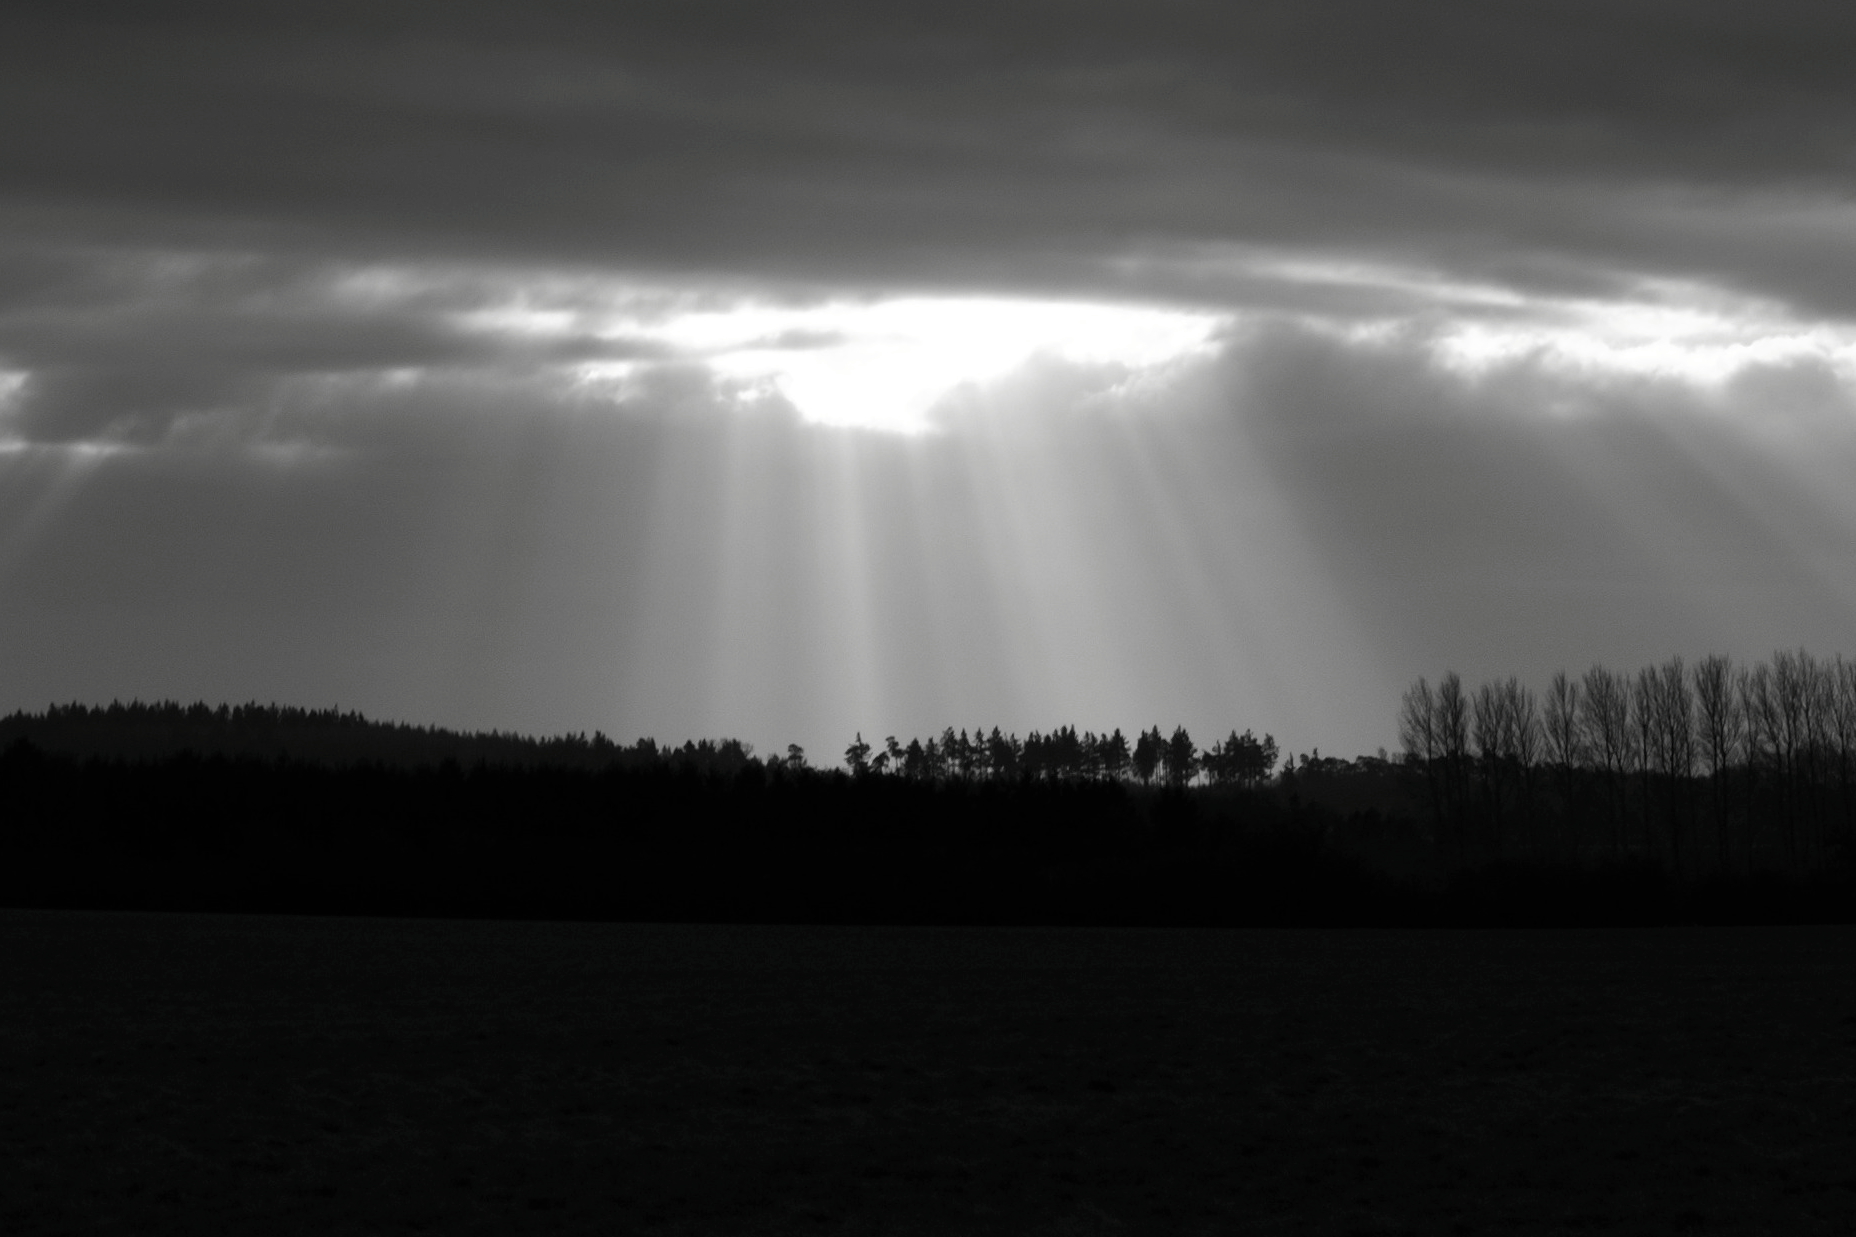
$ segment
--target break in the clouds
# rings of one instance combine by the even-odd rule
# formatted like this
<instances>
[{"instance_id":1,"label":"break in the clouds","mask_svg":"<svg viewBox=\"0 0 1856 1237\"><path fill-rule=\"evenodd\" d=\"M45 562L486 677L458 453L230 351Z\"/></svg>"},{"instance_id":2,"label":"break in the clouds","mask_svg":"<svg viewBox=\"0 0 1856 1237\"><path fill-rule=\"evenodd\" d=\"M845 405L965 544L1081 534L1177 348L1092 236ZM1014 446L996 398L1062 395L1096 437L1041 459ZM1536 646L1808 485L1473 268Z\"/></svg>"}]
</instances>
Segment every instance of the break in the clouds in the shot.
<instances>
[{"instance_id":1,"label":"break in the clouds","mask_svg":"<svg viewBox=\"0 0 1856 1237\"><path fill-rule=\"evenodd\" d=\"M1855 16L1822 4L988 4L345 5L7 6L0 41L0 706L136 695L333 701L412 720L840 745L849 734L999 724L1252 726L1334 751L1387 743L1398 686L1451 664L1482 674L1802 643L1838 650L1855 614L1856 165Z\"/></svg>"}]
</instances>

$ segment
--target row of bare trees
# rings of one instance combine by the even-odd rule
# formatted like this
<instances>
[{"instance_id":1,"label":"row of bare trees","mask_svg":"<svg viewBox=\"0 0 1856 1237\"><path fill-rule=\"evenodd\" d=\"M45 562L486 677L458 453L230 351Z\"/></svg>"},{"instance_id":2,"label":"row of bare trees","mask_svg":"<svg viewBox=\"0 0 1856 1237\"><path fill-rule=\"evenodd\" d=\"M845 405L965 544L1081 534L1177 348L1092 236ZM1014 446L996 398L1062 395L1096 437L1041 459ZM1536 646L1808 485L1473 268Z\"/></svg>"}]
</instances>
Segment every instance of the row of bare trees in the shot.
<instances>
[{"instance_id":1,"label":"row of bare trees","mask_svg":"<svg viewBox=\"0 0 1856 1237\"><path fill-rule=\"evenodd\" d=\"M1715 654L1688 666L1678 657L1628 674L1597 665L1576 678L1557 672L1539 696L1512 676L1468 689L1453 671L1434 684L1420 678L1403 695L1398 728L1407 766L1418 769L1438 838L1467 851L1581 857L1603 854L1647 858L1683 870L1776 867L1800 871L1843 858L1856 836L1856 661L1820 658L1798 649L1749 666Z\"/></svg>"}]
</instances>

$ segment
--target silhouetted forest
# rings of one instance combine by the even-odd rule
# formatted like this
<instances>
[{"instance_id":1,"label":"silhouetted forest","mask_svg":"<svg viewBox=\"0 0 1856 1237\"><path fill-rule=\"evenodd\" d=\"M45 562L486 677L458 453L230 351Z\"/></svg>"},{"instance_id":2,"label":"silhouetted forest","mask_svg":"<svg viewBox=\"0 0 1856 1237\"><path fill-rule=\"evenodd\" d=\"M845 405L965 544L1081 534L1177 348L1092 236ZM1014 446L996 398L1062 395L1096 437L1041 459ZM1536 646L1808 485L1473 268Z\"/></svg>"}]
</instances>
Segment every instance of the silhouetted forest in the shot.
<instances>
[{"instance_id":1,"label":"silhouetted forest","mask_svg":"<svg viewBox=\"0 0 1856 1237\"><path fill-rule=\"evenodd\" d=\"M1407 691L1400 719L1405 751L1351 759L1281 755L1273 737L1234 732L1201 750L1183 727L1097 734L1067 726L1021 738L991 729L872 744L857 735L835 768L815 768L798 746L766 758L736 740L619 744L599 734L537 739L376 723L351 713L258 706L74 705L0 719L0 905L653 920L1147 924L1334 924L1809 922L1851 918L1849 748L1836 721L1851 679L1846 664L1789 654L1743 671L1715 658L1684 674L1678 661L1631 678L1596 669L1577 683L1557 675L1543 702L1511 679L1469 692L1455 675ZM1670 735L1686 715L1687 757Z\"/></svg>"},{"instance_id":2,"label":"silhouetted forest","mask_svg":"<svg viewBox=\"0 0 1856 1237\"><path fill-rule=\"evenodd\" d=\"M735 741L690 743L678 749L662 749L648 739L626 749L600 734L574 734L544 739L495 732L465 734L442 729L372 721L353 711L315 710L250 703L237 706L196 704L120 702L104 707L54 705L41 714L16 713L0 720L0 751L21 738L46 752L118 760L162 759L189 752L199 755L291 760L339 766L367 764L406 768L450 762L528 768L547 766L579 768L652 767L664 763L732 774L748 760L748 749Z\"/></svg>"},{"instance_id":3,"label":"silhouetted forest","mask_svg":"<svg viewBox=\"0 0 1856 1237\"><path fill-rule=\"evenodd\" d=\"M1856 663L1798 650L1745 667L1717 654L1688 667L1680 657L1627 674L1596 665L1577 678L1556 672L1540 696L1513 677L1468 689L1454 673L1433 685L1420 678L1404 695L1399 719L1405 766L1421 788L1431 836L1460 855L1509 854L1566 861L1637 860L1675 874L1776 871L1791 874L1848 870L1856 837Z\"/></svg>"}]
</instances>

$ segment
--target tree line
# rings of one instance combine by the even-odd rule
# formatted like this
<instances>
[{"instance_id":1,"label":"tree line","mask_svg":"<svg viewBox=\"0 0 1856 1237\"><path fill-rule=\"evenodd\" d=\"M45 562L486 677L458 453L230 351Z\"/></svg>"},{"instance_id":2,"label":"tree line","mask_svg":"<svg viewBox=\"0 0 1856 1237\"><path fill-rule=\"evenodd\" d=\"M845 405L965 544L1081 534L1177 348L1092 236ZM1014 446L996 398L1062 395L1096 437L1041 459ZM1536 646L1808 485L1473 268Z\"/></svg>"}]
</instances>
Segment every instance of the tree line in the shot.
<instances>
[{"instance_id":1,"label":"tree line","mask_svg":"<svg viewBox=\"0 0 1856 1237\"><path fill-rule=\"evenodd\" d=\"M20 711L0 718L0 751L21 739L42 750L83 758L141 761L166 759L181 754L301 761L338 767L367 764L403 768L437 766L447 761L466 767L481 764L500 767L693 771L704 776L733 777L755 760L752 745L730 738L690 740L675 746L644 737L627 746L596 731L537 737L499 731L470 733L370 719L359 712L251 703L237 705L173 702L116 701L106 706L55 703L39 714Z\"/></svg>"},{"instance_id":2,"label":"tree line","mask_svg":"<svg viewBox=\"0 0 1856 1237\"><path fill-rule=\"evenodd\" d=\"M1072 923L1326 923L1431 914L1413 898L1330 855L1265 793L1226 796L1217 806L1191 793L1143 793L1129 781L881 776L748 755L733 775L683 759L684 749L643 742L595 767L569 764L328 762L281 756L180 753L131 760L48 751L26 737L0 748L0 906L756 922Z\"/></svg>"},{"instance_id":3,"label":"tree line","mask_svg":"<svg viewBox=\"0 0 1856 1237\"><path fill-rule=\"evenodd\" d=\"M990 732L944 729L941 735L901 743L892 734L879 749L863 739L860 731L844 754L844 763L854 777L895 776L915 781L1014 782L1137 781L1144 786L1159 784L1177 789L1196 783L1254 788L1268 780L1278 761L1278 745L1270 734L1258 739L1251 730L1232 734L1200 751L1183 725L1166 737L1158 726L1139 732L1132 745L1119 728L1101 735L1066 725L1048 733L1030 732L1023 739L993 727ZM803 760L803 751L792 747L788 754Z\"/></svg>"},{"instance_id":4,"label":"tree line","mask_svg":"<svg viewBox=\"0 0 1856 1237\"><path fill-rule=\"evenodd\" d=\"M735 740L618 744L595 732L539 740L385 725L334 711L163 705L72 707L0 719L0 905L759 921L1292 924L1843 922L1856 912L1856 885L1838 865L1838 747L1786 739L1793 687L1841 672L1788 653L1781 666L1726 670L1741 720L1718 780L1708 778L1707 727L1693 724L1688 778L1661 773L1672 736L1632 724L1682 709L1618 674L1558 683L1537 698L1510 678L1470 692L1454 674L1406 693L1408 736L1435 744L1391 757L1277 759L1274 739L1234 734L1200 751L1183 728L1101 735L1068 726L1019 738L989 731L849 747L844 767L813 768L797 746L770 758ZM1657 668L1656 686L1680 683L1696 719L1712 672ZM1804 695L1796 733L1837 733ZM1732 863L1699 864L1723 838ZM1548 733L1571 716L1574 739Z\"/></svg>"},{"instance_id":5,"label":"tree line","mask_svg":"<svg viewBox=\"0 0 1856 1237\"><path fill-rule=\"evenodd\" d=\"M169 758L180 753L303 760L332 765L377 764L404 767L442 764L644 770L660 768L732 779L746 770L814 772L801 745L788 745L783 754L756 755L754 745L732 738L688 740L678 746L643 737L627 745L598 732L535 737L497 731L469 733L369 719L358 712L261 704L221 705L118 701L105 706L54 703L41 713L16 712L0 719L0 749L21 738L44 750L84 757L137 760ZM1269 779L1280 757L1274 737L1235 732L1201 751L1182 725L1166 737L1158 726L1138 733L1132 744L1119 728L1101 735L1068 725L1019 737L999 729L953 730L904 744L891 735L879 750L858 735L843 756L852 776L891 776L925 782L1130 782L1177 787L1200 784L1258 787Z\"/></svg>"},{"instance_id":6,"label":"tree line","mask_svg":"<svg viewBox=\"0 0 1856 1237\"><path fill-rule=\"evenodd\" d=\"M1557 671L1540 694L1510 676L1468 688L1454 671L1434 684L1421 677L1404 692L1398 716L1404 763L1418 778L1437 840L1460 850L1574 859L1635 857L1684 871L1822 868L1848 861L1856 834L1856 662L1788 649L1749 666L1717 653L1690 665L1677 656L1628 674L1597 664L1578 677Z\"/></svg>"}]
</instances>

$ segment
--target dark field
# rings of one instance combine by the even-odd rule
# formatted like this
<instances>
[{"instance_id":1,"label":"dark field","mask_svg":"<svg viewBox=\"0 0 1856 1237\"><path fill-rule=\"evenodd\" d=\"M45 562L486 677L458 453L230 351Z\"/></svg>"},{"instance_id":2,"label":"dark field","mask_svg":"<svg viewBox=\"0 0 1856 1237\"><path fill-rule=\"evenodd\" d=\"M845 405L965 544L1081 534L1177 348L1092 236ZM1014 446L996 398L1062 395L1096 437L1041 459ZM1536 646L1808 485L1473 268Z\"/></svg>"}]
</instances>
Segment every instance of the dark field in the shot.
<instances>
[{"instance_id":1,"label":"dark field","mask_svg":"<svg viewBox=\"0 0 1856 1237\"><path fill-rule=\"evenodd\" d=\"M11 1234L209 1232L1111 1233L1856 1232L1856 929L1413 932L691 927L0 912L0 1230Z\"/></svg>"}]
</instances>

